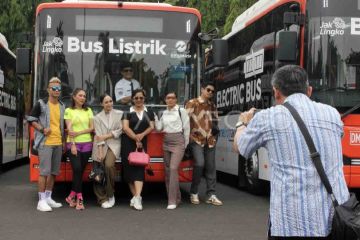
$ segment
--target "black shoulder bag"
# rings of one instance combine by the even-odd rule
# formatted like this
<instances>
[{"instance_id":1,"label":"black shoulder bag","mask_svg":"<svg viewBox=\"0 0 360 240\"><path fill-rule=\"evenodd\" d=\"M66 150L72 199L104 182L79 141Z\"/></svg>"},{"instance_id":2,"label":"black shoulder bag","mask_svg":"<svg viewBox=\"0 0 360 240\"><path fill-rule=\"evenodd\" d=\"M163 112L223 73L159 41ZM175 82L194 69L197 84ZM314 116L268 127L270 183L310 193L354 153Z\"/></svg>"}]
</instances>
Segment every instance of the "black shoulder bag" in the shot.
<instances>
[{"instance_id":1,"label":"black shoulder bag","mask_svg":"<svg viewBox=\"0 0 360 240\"><path fill-rule=\"evenodd\" d=\"M92 169L90 172L89 177L88 175L89 180L93 181L96 183L103 185L105 185L106 181L104 165L102 162L100 162L93 160L93 164Z\"/></svg>"},{"instance_id":2,"label":"black shoulder bag","mask_svg":"<svg viewBox=\"0 0 360 240\"><path fill-rule=\"evenodd\" d=\"M322 182L331 198L335 211L332 224L331 238L334 240L355 240L360 238L360 204L356 198L355 194L351 193L349 200L344 203L339 205L334 195L332 188L326 175L320 159L320 155L317 151L314 144L309 132L300 116L294 107L287 102L282 104L289 110L299 127L303 135L307 145L309 149L311 158L319 175Z\"/></svg>"}]
</instances>

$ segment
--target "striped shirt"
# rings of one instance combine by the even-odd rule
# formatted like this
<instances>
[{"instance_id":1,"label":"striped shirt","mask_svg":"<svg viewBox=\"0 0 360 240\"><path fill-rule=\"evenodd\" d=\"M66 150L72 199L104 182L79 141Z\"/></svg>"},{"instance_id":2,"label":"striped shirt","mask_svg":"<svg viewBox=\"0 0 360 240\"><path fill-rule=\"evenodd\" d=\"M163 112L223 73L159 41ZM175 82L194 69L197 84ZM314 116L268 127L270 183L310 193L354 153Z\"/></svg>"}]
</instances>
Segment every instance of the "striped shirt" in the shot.
<instances>
[{"instance_id":1,"label":"striped shirt","mask_svg":"<svg viewBox=\"0 0 360 240\"><path fill-rule=\"evenodd\" d=\"M239 153L247 159L260 147L265 147L268 151L271 168L270 224L271 224L271 236L292 236L307 237L326 236L330 234L333 213L332 202L320 179L309 155L309 151L301 132L289 111L282 104L262 111L256 114L238 140ZM327 105L312 101L305 94L293 94L286 99L299 113L309 130L317 150L320 154L322 163L339 204L344 202L349 198L349 194L343 173L341 139L343 132L343 125L337 110Z\"/></svg>"}]
</instances>

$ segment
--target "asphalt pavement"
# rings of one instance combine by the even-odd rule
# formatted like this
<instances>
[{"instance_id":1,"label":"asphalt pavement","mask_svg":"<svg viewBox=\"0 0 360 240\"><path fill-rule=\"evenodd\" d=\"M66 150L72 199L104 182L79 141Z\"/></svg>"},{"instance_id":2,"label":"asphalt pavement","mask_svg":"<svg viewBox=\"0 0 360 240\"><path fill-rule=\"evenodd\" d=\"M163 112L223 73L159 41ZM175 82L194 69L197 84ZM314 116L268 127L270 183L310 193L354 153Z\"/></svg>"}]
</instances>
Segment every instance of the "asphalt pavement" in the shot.
<instances>
[{"instance_id":1,"label":"asphalt pavement","mask_svg":"<svg viewBox=\"0 0 360 240\"><path fill-rule=\"evenodd\" d=\"M29 182L28 164L5 172L0 175L0 240L95 240L106 239L135 240L242 240L257 240L266 239L267 221L269 202L268 196L255 196L243 191L219 183L217 187L217 195L224 202L224 206L214 206L204 203L205 185L203 181L200 194L201 204L196 206L189 203L189 192L190 184L186 183L181 184L183 202L176 210L166 210L167 203L164 184L146 184L144 188L143 201L144 210L140 212L134 210L129 207L130 194L126 185L119 182L116 186L116 206L111 209L102 209L97 204L90 184L84 184L85 211L77 211L67 206L64 200L70 189L70 184L56 184L53 198L63 203L63 207L47 214L36 210L37 198L37 184Z\"/></svg>"}]
</instances>

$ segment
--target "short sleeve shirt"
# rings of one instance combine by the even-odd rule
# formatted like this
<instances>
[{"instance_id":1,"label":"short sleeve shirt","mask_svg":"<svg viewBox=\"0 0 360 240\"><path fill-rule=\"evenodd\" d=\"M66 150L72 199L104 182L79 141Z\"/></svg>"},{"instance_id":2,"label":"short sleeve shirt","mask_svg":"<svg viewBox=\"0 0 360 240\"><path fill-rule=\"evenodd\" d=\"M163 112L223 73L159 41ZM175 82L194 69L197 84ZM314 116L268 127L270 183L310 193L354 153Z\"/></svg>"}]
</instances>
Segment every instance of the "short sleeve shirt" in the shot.
<instances>
[{"instance_id":1,"label":"short sleeve shirt","mask_svg":"<svg viewBox=\"0 0 360 240\"><path fill-rule=\"evenodd\" d=\"M60 123L60 118L61 120L60 113L60 103L54 104L49 101L48 103L50 110L50 128L51 130L50 134L46 137L45 144L46 145L52 146L57 145L61 145L62 143L62 139Z\"/></svg>"},{"instance_id":2,"label":"short sleeve shirt","mask_svg":"<svg viewBox=\"0 0 360 240\"><path fill-rule=\"evenodd\" d=\"M118 101L125 97L127 97L131 96L132 92L131 91L131 82L133 85L133 90L141 88L140 87L140 85L138 81L134 79L133 79L130 81L127 80L123 78L115 84L115 97L116 101Z\"/></svg>"},{"instance_id":3,"label":"short sleeve shirt","mask_svg":"<svg viewBox=\"0 0 360 240\"><path fill-rule=\"evenodd\" d=\"M64 116L65 121L66 120L71 120L72 126L72 130L76 132L84 130L89 128L89 124L93 117L93 113L91 109L89 107L87 110L83 109L78 109L66 108ZM76 136L74 140L78 143L85 142L92 142L92 138L90 133L86 133L88 134L83 134ZM67 142L71 142L69 137L68 136L67 141Z\"/></svg>"},{"instance_id":4,"label":"short sleeve shirt","mask_svg":"<svg viewBox=\"0 0 360 240\"><path fill-rule=\"evenodd\" d=\"M217 111L216 107L213 103L209 101L205 101L198 97L199 98L191 99L186 105L186 109L189 115L190 121L190 130L191 128L190 136L190 140L195 142L200 145L203 146L207 144L209 148L215 147L216 143L216 137L212 135L212 130L213 124L217 117Z\"/></svg>"}]
</instances>

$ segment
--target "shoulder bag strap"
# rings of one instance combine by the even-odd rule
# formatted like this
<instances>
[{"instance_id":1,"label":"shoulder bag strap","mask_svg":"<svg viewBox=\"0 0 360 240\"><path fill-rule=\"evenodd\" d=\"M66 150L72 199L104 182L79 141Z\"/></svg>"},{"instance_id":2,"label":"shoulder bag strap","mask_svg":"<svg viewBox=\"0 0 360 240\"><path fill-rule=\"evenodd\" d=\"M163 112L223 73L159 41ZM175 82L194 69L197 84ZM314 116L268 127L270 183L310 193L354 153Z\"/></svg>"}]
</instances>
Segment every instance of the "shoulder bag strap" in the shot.
<instances>
[{"instance_id":1,"label":"shoulder bag strap","mask_svg":"<svg viewBox=\"0 0 360 240\"><path fill-rule=\"evenodd\" d=\"M320 177L320 178L331 198L334 206L338 206L338 203L333 193L333 190L331 186L324 170L323 166L321 162L320 155L317 151L313 141L309 132L305 124L300 116L296 110L292 105L287 102L286 102L282 105L288 109L295 120L300 130L303 135L307 145L310 152L310 156Z\"/></svg>"},{"instance_id":2,"label":"shoulder bag strap","mask_svg":"<svg viewBox=\"0 0 360 240\"><path fill-rule=\"evenodd\" d=\"M179 106L179 108L178 111L182 125L182 130L184 133L184 130L182 116L181 111Z\"/></svg>"}]
</instances>

